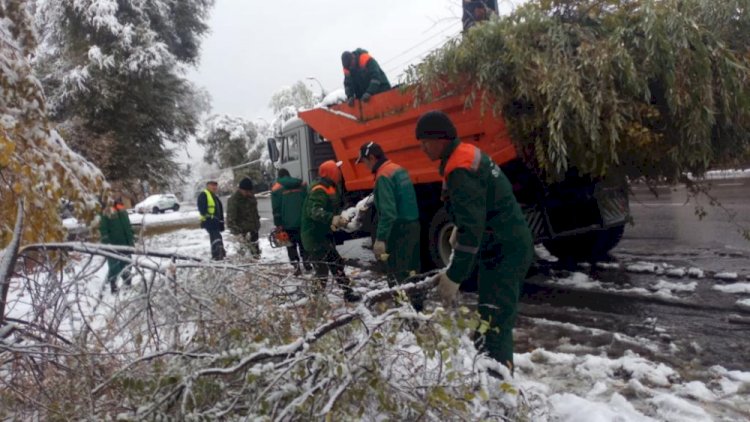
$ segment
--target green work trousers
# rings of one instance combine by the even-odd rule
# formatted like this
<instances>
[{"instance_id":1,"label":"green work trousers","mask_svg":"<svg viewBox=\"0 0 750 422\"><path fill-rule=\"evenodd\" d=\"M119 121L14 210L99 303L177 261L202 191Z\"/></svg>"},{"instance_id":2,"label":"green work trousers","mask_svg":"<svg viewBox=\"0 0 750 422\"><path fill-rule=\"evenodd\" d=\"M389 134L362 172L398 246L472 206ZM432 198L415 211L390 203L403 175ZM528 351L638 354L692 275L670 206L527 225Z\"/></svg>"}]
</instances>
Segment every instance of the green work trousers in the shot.
<instances>
[{"instance_id":1,"label":"green work trousers","mask_svg":"<svg viewBox=\"0 0 750 422\"><path fill-rule=\"evenodd\" d=\"M406 221L402 222L396 222L393 226L386 244L386 250L389 255L386 266L389 277L389 283L392 288L395 283L400 284L411 275L420 273L421 262L420 251L420 225L419 221ZM415 294L410 298L414 307L417 311L421 311L423 307L424 294Z\"/></svg>"},{"instance_id":2,"label":"green work trousers","mask_svg":"<svg viewBox=\"0 0 750 422\"><path fill-rule=\"evenodd\" d=\"M522 285L533 259L534 253L533 246L529 247L525 246L523 241L517 243L514 248L507 248L495 247L480 251L478 266L478 309L482 319L490 322L490 328L487 332L484 341L484 348L491 357L509 368L513 369L513 353L514 349L513 330L516 321L518 304Z\"/></svg>"}]
</instances>

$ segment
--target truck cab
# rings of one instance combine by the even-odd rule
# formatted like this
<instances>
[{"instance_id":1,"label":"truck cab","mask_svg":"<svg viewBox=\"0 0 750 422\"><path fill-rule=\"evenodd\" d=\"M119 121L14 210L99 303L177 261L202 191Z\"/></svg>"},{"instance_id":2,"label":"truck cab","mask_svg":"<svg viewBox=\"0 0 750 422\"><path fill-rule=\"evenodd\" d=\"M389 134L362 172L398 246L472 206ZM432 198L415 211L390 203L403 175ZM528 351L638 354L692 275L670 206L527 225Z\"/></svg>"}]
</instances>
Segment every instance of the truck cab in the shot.
<instances>
[{"instance_id":1,"label":"truck cab","mask_svg":"<svg viewBox=\"0 0 750 422\"><path fill-rule=\"evenodd\" d=\"M292 177L299 178L309 185L317 176L318 167L326 160L335 160L336 157L331 143L305 123L302 119L296 117L287 121L282 127L281 134L272 142L276 145L268 144L271 151L276 147L278 159L276 161L277 168L283 168L289 171Z\"/></svg>"}]
</instances>

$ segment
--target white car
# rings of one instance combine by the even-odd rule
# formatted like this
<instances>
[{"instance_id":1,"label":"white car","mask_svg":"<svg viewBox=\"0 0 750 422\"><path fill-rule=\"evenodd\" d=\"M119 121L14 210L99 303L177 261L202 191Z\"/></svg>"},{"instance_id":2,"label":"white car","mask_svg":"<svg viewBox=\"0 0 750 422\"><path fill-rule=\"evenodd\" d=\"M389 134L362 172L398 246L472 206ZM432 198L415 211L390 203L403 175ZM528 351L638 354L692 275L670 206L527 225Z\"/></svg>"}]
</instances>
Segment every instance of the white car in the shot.
<instances>
[{"instance_id":1,"label":"white car","mask_svg":"<svg viewBox=\"0 0 750 422\"><path fill-rule=\"evenodd\" d=\"M175 195L171 194L156 194L148 197L134 206L133 208L135 212L143 214L148 213L161 213L168 210L178 211L180 207L179 203Z\"/></svg>"}]
</instances>

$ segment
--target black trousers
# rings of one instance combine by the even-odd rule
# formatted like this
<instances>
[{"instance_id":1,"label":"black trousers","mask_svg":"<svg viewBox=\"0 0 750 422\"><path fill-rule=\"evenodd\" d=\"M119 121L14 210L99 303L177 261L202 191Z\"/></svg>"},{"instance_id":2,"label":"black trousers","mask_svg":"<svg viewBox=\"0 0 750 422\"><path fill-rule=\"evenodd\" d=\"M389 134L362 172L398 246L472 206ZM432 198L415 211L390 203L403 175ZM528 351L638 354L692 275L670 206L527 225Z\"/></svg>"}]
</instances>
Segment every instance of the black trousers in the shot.
<instances>
[{"instance_id":1,"label":"black trousers","mask_svg":"<svg viewBox=\"0 0 750 422\"><path fill-rule=\"evenodd\" d=\"M287 250L290 261L294 264L302 260L306 268L309 268L310 264L308 263L308 259L307 254L302 244L301 239L301 233L299 229L286 229L292 244L291 246L287 247Z\"/></svg>"},{"instance_id":2,"label":"black trousers","mask_svg":"<svg viewBox=\"0 0 750 422\"><path fill-rule=\"evenodd\" d=\"M220 230L216 229L206 229L209 235L210 240L211 252L213 260L222 260L226 255L223 243L223 239Z\"/></svg>"},{"instance_id":3,"label":"black trousers","mask_svg":"<svg viewBox=\"0 0 750 422\"><path fill-rule=\"evenodd\" d=\"M343 288L345 292L351 290L351 282L344 272L344 262L342 258L335 248L335 245L332 241L329 247L310 253L309 257L313 264L319 288L325 288L327 279L329 272L334 278L337 284Z\"/></svg>"}]
</instances>

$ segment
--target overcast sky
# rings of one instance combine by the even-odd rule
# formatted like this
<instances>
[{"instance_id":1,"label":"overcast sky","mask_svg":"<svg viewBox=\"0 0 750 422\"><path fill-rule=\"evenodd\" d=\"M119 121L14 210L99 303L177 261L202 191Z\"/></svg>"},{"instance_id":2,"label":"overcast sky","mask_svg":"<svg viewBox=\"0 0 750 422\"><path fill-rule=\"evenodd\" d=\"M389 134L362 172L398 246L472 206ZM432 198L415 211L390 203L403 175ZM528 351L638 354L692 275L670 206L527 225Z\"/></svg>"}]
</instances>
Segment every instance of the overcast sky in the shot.
<instances>
[{"instance_id":1,"label":"overcast sky","mask_svg":"<svg viewBox=\"0 0 750 422\"><path fill-rule=\"evenodd\" d=\"M429 52L440 46L447 40L461 34L461 0L277 0L271 1L249 0L217 0L209 20L210 32L203 40L199 66L187 75L198 85L208 90L212 98L212 114L226 114L242 117L252 121L260 117L270 122L273 116L268 104L273 93L300 80L305 81L313 92L319 93L320 87L317 82L305 79L310 76L318 79L327 93L343 87L343 73L340 60L342 51L364 48L377 60L393 84L398 83L398 77L409 64L416 63ZM186 147L179 148L179 162L201 161L203 149L192 140ZM498 0L501 14L526 0Z\"/></svg>"},{"instance_id":2,"label":"overcast sky","mask_svg":"<svg viewBox=\"0 0 750 422\"><path fill-rule=\"evenodd\" d=\"M461 0L279 0L269 1L247 0L217 0L209 21L211 31L203 41L201 59L198 69L190 74L190 78L208 90L212 97L213 113L222 113L240 116L253 121L259 115L269 120L272 116L268 104L272 94L284 86L289 86L309 76L317 78L328 93L342 87L343 77L340 61L341 52L359 47L367 49L380 64L393 84L397 82L398 76L408 64L417 61L426 52L442 44L446 39L459 33L461 29ZM316 94L320 89L316 81L305 81Z\"/></svg>"}]
</instances>

